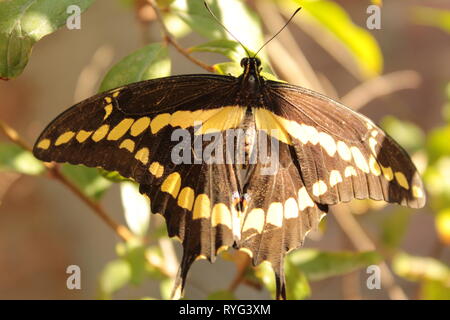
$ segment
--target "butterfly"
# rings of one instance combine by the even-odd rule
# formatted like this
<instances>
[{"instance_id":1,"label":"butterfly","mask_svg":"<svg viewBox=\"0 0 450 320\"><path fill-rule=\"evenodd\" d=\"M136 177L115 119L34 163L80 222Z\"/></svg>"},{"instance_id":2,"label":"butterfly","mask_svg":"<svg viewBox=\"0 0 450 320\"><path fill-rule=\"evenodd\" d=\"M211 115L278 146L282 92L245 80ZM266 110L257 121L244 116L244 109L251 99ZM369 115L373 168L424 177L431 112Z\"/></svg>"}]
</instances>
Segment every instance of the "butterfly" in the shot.
<instances>
[{"instance_id":1,"label":"butterfly","mask_svg":"<svg viewBox=\"0 0 450 320\"><path fill-rule=\"evenodd\" d=\"M174 294L179 297L183 292L188 271L195 260L203 258L213 263L219 253L232 247L248 253L254 266L268 260L275 273L277 299L286 298L283 262L287 253L301 246L308 231L316 227L330 205L357 199L382 200L420 209L425 203L425 195L421 179L407 152L387 134L366 117L323 95L301 87L266 79L261 76L261 61L256 57L246 57L240 62L244 72L238 77L223 75L180 75L138 82L95 95L73 106L50 123L37 140L32 153L43 161L66 162L115 171L138 182L140 192L150 198L151 212L164 215L169 236L180 238L184 249Z\"/></svg>"}]
</instances>

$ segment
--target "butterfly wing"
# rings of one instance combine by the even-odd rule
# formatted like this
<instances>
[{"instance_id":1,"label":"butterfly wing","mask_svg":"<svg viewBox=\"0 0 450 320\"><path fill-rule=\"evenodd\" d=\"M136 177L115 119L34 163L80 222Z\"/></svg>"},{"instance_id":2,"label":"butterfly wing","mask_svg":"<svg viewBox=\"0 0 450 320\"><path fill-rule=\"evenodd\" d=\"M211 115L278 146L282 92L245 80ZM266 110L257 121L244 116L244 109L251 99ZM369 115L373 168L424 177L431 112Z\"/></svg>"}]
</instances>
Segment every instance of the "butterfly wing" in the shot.
<instances>
[{"instance_id":1,"label":"butterfly wing","mask_svg":"<svg viewBox=\"0 0 450 320\"><path fill-rule=\"evenodd\" d=\"M122 176L131 178L140 184L140 191L150 198L152 212L162 214L166 219L169 236L177 237L183 242L184 252L178 279L178 288L182 290L189 267L196 258L207 258L213 262L218 251L231 246L233 242L231 215L230 211L233 202L232 195L237 188L233 166L227 164L196 162L198 158L202 160L202 153L196 150L196 139L200 139L200 151L210 144L205 137L209 135L210 141L217 137L222 137L221 131L238 126L244 114L244 109L234 105L236 93L235 78L222 76L187 75L140 82L100 94L79 103L56 118L41 134L34 147L34 155L44 161L68 162L119 172Z\"/></svg>"},{"instance_id":2,"label":"butterfly wing","mask_svg":"<svg viewBox=\"0 0 450 320\"><path fill-rule=\"evenodd\" d=\"M306 89L276 82L269 82L268 90L265 98L271 111L259 111L268 113L270 120L266 127L278 129L283 133L284 141L295 149L297 165L303 182L313 200L318 203L330 205L355 199L371 199L397 203L414 208L424 207L425 196L421 179L411 159L404 149L382 130L366 117L327 97Z\"/></svg>"}]
</instances>

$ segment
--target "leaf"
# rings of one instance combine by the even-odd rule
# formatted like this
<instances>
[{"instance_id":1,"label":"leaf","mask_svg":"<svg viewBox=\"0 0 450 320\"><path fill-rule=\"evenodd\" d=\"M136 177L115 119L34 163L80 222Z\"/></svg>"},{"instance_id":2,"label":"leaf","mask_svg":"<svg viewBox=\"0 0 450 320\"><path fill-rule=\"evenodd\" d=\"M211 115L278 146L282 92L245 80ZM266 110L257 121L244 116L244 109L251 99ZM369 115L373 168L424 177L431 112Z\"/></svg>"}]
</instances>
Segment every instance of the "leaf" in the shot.
<instances>
[{"instance_id":1,"label":"leaf","mask_svg":"<svg viewBox=\"0 0 450 320\"><path fill-rule=\"evenodd\" d=\"M426 182L428 192L437 198L433 199L432 207L437 208L442 208L450 206L450 157L446 156L441 158L429 167L427 169L424 175L424 179Z\"/></svg>"},{"instance_id":2,"label":"leaf","mask_svg":"<svg viewBox=\"0 0 450 320\"><path fill-rule=\"evenodd\" d=\"M407 229L408 224L411 215L411 211L405 208L397 208L394 212L386 217L382 223L382 233L381 238L382 242L388 249L393 250L399 247Z\"/></svg>"},{"instance_id":3,"label":"leaf","mask_svg":"<svg viewBox=\"0 0 450 320\"><path fill-rule=\"evenodd\" d=\"M228 290L221 290L211 293L212 294L208 295L207 300L236 300L234 293Z\"/></svg>"},{"instance_id":4,"label":"leaf","mask_svg":"<svg viewBox=\"0 0 450 320\"><path fill-rule=\"evenodd\" d=\"M15 0L11 1L0 1L0 77L7 78L13 78L18 76L23 70L28 62L33 45L44 36L54 32L59 28L66 24L67 18L74 13L67 13L67 8L72 5L79 6L81 13L92 4L93 0Z\"/></svg>"},{"instance_id":5,"label":"leaf","mask_svg":"<svg viewBox=\"0 0 450 320\"><path fill-rule=\"evenodd\" d=\"M101 92L131 83L170 75L171 64L168 55L168 51L166 46L160 43L155 43L146 46L132 53L124 58L111 68L101 83L99 91Z\"/></svg>"},{"instance_id":6,"label":"leaf","mask_svg":"<svg viewBox=\"0 0 450 320\"><path fill-rule=\"evenodd\" d=\"M101 168L98 168L100 174L105 178L112 182L117 182L130 181L134 181L130 179L132 178L126 178L121 175L120 174L118 171L107 171Z\"/></svg>"},{"instance_id":7,"label":"leaf","mask_svg":"<svg viewBox=\"0 0 450 320\"><path fill-rule=\"evenodd\" d=\"M122 205L124 209L124 213L127 224L132 232L140 237L144 237L148 229L150 220L150 206L148 198L145 198L139 191L139 187L135 183L129 182L124 182L120 184L121 191L121 195Z\"/></svg>"},{"instance_id":8,"label":"leaf","mask_svg":"<svg viewBox=\"0 0 450 320\"><path fill-rule=\"evenodd\" d=\"M285 265L286 283L287 283L286 292L287 299L294 300L303 300L307 298L311 295L311 290L309 285L308 280L304 272L289 259L286 259Z\"/></svg>"},{"instance_id":9,"label":"leaf","mask_svg":"<svg viewBox=\"0 0 450 320\"><path fill-rule=\"evenodd\" d=\"M0 143L0 171L13 171L24 174L33 175L38 175L42 173L45 169L41 161L37 160L31 153L14 144L6 143Z\"/></svg>"},{"instance_id":10,"label":"leaf","mask_svg":"<svg viewBox=\"0 0 450 320\"><path fill-rule=\"evenodd\" d=\"M449 266L435 259L428 257L422 257L409 255L405 253L399 253L392 258L392 268L396 274L411 281L418 281L425 280L438 281L450 287L450 270Z\"/></svg>"},{"instance_id":11,"label":"leaf","mask_svg":"<svg viewBox=\"0 0 450 320\"><path fill-rule=\"evenodd\" d=\"M286 259L285 263L286 291L286 295L287 299L292 300L301 300L306 298L310 295L311 291L307 280L304 273L296 266L287 259ZM276 289L275 279L273 270L270 264L266 261L255 267L254 274L262 283L272 295L272 297L275 297Z\"/></svg>"},{"instance_id":12,"label":"leaf","mask_svg":"<svg viewBox=\"0 0 450 320\"><path fill-rule=\"evenodd\" d=\"M255 51L261 47L264 41L261 25L258 16L245 5L242 1L236 0L228 0L226 1L208 1L212 11L234 36L238 38L243 44L251 50ZM204 6L203 0L177 0L170 6L170 11L178 16L196 32L205 37L211 40L224 39L233 39L211 16Z\"/></svg>"},{"instance_id":13,"label":"leaf","mask_svg":"<svg viewBox=\"0 0 450 320\"><path fill-rule=\"evenodd\" d=\"M352 55L359 67L362 77L370 77L378 75L382 72L383 64L383 58L381 50L375 38L366 30L354 24L350 17L342 7L335 2L323 0L293 0L287 1L277 1L289 16L299 6L303 7L301 19L294 19L293 22L298 23L301 28L304 21L310 24L309 28L314 27L319 28L334 39L344 45L348 52Z\"/></svg>"},{"instance_id":14,"label":"leaf","mask_svg":"<svg viewBox=\"0 0 450 320\"><path fill-rule=\"evenodd\" d=\"M446 32L450 33L450 10L439 9L428 7L420 6L416 6L412 8L411 15L412 19L415 23L427 26L435 27L440 29Z\"/></svg>"},{"instance_id":15,"label":"leaf","mask_svg":"<svg viewBox=\"0 0 450 320\"><path fill-rule=\"evenodd\" d=\"M411 153L413 153L423 148L425 144L425 135L422 129L410 122L400 120L392 116L385 116L381 122L382 128L398 142L404 148Z\"/></svg>"},{"instance_id":16,"label":"leaf","mask_svg":"<svg viewBox=\"0 0 450 320\"><path fill-rule=\"evenodd\" d=\"M130 273L129 279L129 283L136 285L141 284L147 274L147 261L145 256L146 250L142 243L139 239L133 239L125 243L118 243L116 246L116 251L119 257L129 265Z\"/></svg>"},{"instance_id":17,"label":"leaf","mask_svg":"<svg viewBox=\"0 0 450 320\"><path fill-rule=\"evenodd\" d=\"M426 147L430 162L432 163L439 159L440 157L450 155L450 145L448 142L448 138L450 135L450 124L448 125L434 129L428 134L427 140Z\"/></svg>"},{"instance_id":18,"label":"leaf","mask_svg":"<svg viewBox=\"0 0 450 320\"><path fill-rule=\"evenodd\" d=\"M367 266L379 263L383 259L376 251L358 252L323 252L312 249L301 249L287 256L288 258L293 265L299 268L304 272L308 279L314 281L348 273Z\"/></svg>"},{"instance_id":19,"label":"leaf","mask_svg":"<svg viewBox=\"0 0 450 320\"><path fill-rule=\"evenodd\" d=\"M62 164L61 169L62 173L81 189L82 192L89 197L93 198L95 200L99 200L107 189L111 186L112 183L103 177L96 168L89 168L84 166L78 165Z\"/></svg>"},{"instance_id":20,"label":"leaf","mask_svg":"<svg viewBox=\"0 0 450 320\"><path fill-rule=\"evenodd\" d=\"M421 299L426 300L450 300L450 286L447 286L438 281L435 281L427 280L422 283L420 292L421 298Z\"/></svg>"},{"instance_id":21,"label":"leaf","mask_svg":"<svg viewBox=\"0 0 450 320\"><path fill-rule=\"evenodd\" d=\"M109 262L104 268L99 277L99 294L101 299L111 299L113 294L126 285L130 281L131 277L131 269L129 264L125 260L119 259Z\"/></svg>"},{"instance_id":22,"label":"leaf","mask_svg":"<svg viewBox=\"0 0 450 320\"><path fill-rule=\"evenodd\" d=\"M436 216L435 218L435 222L436 228L440 241L445 245L450 245L450 208L446 208L444 209L439 211Z\"/></svg>"},{"instance_id":23,"label":"leaf","mask_svg":"<svg viewBox=\"0 0 450 320\"><path fill-rule=\"evenodd\" d=\"M242 58L247 56L245 51L240 44L233 40L223 39L218 40L214 40L189 48L189 52L209 52L218 53L223 55L227 57L231 60L239 63Z\"/></svg>"}]
</instances>

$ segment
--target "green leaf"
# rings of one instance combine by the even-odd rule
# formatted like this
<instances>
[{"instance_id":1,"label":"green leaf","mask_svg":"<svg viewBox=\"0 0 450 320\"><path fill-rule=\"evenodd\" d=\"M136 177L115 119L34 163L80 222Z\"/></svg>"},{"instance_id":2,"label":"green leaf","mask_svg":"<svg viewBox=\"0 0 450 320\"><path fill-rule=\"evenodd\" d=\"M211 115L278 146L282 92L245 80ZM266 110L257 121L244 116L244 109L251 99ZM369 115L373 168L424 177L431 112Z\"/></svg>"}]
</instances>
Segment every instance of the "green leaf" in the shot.
<instances>
[{"instance_id":1,"label":"green leaf","mask_svg":"<svg viewBox=\"0 0 450 320\"><path fill-rule=\"evenodd\" d=\"M105 178L112 182L134 181L129 178L126 178L121 175L120 174L119 172L115 171L107 171L101 168L98 168L100 174Z\"/></svg>"},{"instance_id":2,"label":"green leaf","mask_svg":"<svg viewBox=\"0 0 450 320\"><path fill-rule=\"evenodd\" d=\"M450 145L448 142L448 137L450 137L450 124L443 127L438 128L434 129L428 134L427 139L426 147L430 162L432 163L436 161L441 157L450 155Z\"/></svg>"},{"instance_id":3,"label":"green leaf","mask_svg":"<svg viewBox=\"0 0 450 320\"><path fill-rule=\"evenodd\" d=\"M383 245L387 247L388 249L393 250L399 247L407 229L408 224L411 215L411 211L405 208L400 207L395 209L395 211L387 216L382 223L382 233L381 238Z\"/></svg>"},{"instance_id":4,"label":"green leaf","mask_svg":"<svg viewBox=\"0 0 450 320\"><path fill-rule=\"evenodd\" d=\"M207 300L236 300L234 293L228 290L221 290L211 293L212 294L208 295Z\"/></svg>"},{"instance_id":5,"label":"green leaf","mask_svg":"<svg viewBox=\"0 0 450 320\"><path fill-rule=\"evenodd\" d=\"M412 14L411 12L412 19L415 23L427 26L435 27L440 29L446 32L450 33L450 10L439 9L428 7L420 6L416 6L412 8Z\"/></svg>"},{"instance_id":6,"label":"green leaf","mask_svg":"<svg viewBox=\"0 0 450 320\"><path fill-rule=\"evenodd\" d=\"M74 13L67 13L67 8L72 5L77 5L82 12L92 4L93 0L14 0L10 1L0 1L0 77L7 78L13 78L18 76L23 70L28 62L33 45L44 36L54 32L60 27L66 24L67 18Z\"/></svg>"},{"instance_id":7,"label":"green leaf","mask_svg":"<svg viewBox=\"0 0 450 320\"><path fill-rule=\"evenodd\" d=\"M99 279L99 294L101 299L111 299L113 294L123 287L128 284L131 278L131 269L129 264L127 261L120 259L109 262L101 273Z\"/></svg>"},{"instance_id":8,"label":"green leaf","mask_svg":"<svg viewBox=\"0 0 450 320\"><path fill-rule=\"evenodd\" d=\"M37 160L31 153L14 144L6 143L0 143L0 171L13 171L18 172L23 174L34 175L38 175L42 173L45 169L41 161Z\"/></svg>"},{"instance_id":9,"label":"green leaf","mask_svg":"<svg viewBox=\"0 0 450 320\"><path fill-rule=\"evenodd\" d=\"M441 210L436 214L435 221L436 229L441 242L445 245L449 246L450 244L450 208L446 208L442 210Z\"/></svg>"},{"instance_id":10,"label":"green leaf","mask_svg":"<svg viewBox=\"0 0 450 320\"><path fill-rule=\"evenodd\" d=\"M313 25L328 33L333 38L343 44L356 61L363 77L370 77L378 75L382 72L383 64L383 58L381 50L375 38L366 30L356 25L352 22L351 18L341 6L334 2L323 0L298 0L278 1L278 2L289 16L300 5L303 9L301 18L292 20L302 26L304 21L308 22ZM311 28L311 25L306 27Z\"/></svg>"},{"instance_id":11,"label":"green leaf","mask_svg":"<svg viewBox=\"0 0 450 320\"><path fill-rule=\"evenodd\" d=\"M260 22L258 16L241 1L238 0L214 1L209 0L208 3L214 13L218 18L230 31L235 36L249 49L255 51L261 47L264 39ZM224 39L233 39L211 16L205 7L202 0L176 0L171 6L171 12L178 16L196 32L205 37L211 40Z\"/></svg>"},{"instance_id":12,"label":"green leaf","mask_svg":"<svg viewBox=\"0 0 450 320\"><path fill-rule=\"evenodd\" d=\"M127 56L111 68L101 83L99 91L101 92L122 86L131 83L170 75L171 64L168 55L168 51L166 46L160 43L155 43L146 46L138 50Z\"/></svg>"},{"instance_id":13,"label":"green leaf","mask_svg":"<svg viewBox=\"0 0 450 320\"><path fill-rule=\"evenodd\" d=\"M410 122L400 120L392 116L385 116L381 122L382 128L391 136L403 147L408 151L412 153L419 150L423 148L425 144L425 135L422 129Z\"/></svg>"},{"instance_id":14,"label":"green leaf","mask_svg":"<svg viewBox=\"0 0 450 320\"><path fill-rule=\"evenodd\" d=\"M147 261L145 256L146 250L142 243L139 239L133 239L125 243L118 243L116 246L116 251L119 257L129 265L130 272L129 281L132 284L137 285L141 284L147 274Z\"/></svg>"},{"instance_id":15,"label":"green leaf","mask_svg":"<svg viewBox=\"0 0 450 320\"><path fill-rule=\"evenodd\" d=\"M420 295L421 295L421 299L426 300L450 300L450 285L444 285L442 282L436 281L427 280L422 283Z\"/></svg>"},{"instance_id":16,"label":"green leaf","mask_svg":"<svg viewBox=\"0 0 450 320\"><path fill-rule=\"evenodd\" d=\"M289 259L286 259L285 266L286 284L287 282L286 293L287 299L294 300L302 300L308 298L311 294L311 290L309 285L308 280L304 272L296 265Z\"/></svg>"},{"instance_id":17,"label":"green leaf","mask_svg":"<svg viewBox=\"0 0 450 320\"><path fill-rule=\"evenodd\" d=\"M107 189L111 186L112 183L103 177L96 168L89 168L81 165L77 165L63 164L61 168L62 173L70 180L79 187L84 194L96 200L99 200Z\"/></svg>"},{"instance_id":18,"label":"green leaf","mask_svg":"<svg viewBox=\"0 0 450 320\"><path fill-rule=\"evenodd\" d=\"M434 196L433 202L431 204L434 209L438 210L450 206L450 156L445 156L440 158L435 163L428 167L424 175L424 179L426 183L428 193Z\"/></svg>"},{"instance_id":19,"label":"green leaf","mask_svg":"<svg viewBox=\"0 0 450 320\"><path fill-rule=\"evenodd\" d=\"M233 40L223 39L218 40L214 40L189 48L189 52L211 52L221 54L227 57L231 60L238 63L240 62L242 58L247 56L245 51L240 44Z\"/></svg>"},{"instance_id":20,"label":"green leaf","mask_svg":"<svg viewBox=\"0 0 450 320\"><path fill-rule=\"evenodd\" d=\"M367 266L379 263L383 259L376 251L360 252L323 252L312 249L301 249L287 256L288 258L293 265L301 269L305 274L309 280L315 281L339 275L346 274Z\"/></svg>"},{"instance_id":21,"label":"green leaf","mask_svg":"<svg viewBox=\"0 0 450 320\"><path fill-rule=\"evenodd\" d=\"M148 198L145 198L139 191L138 185L132 182L124 182L120 184L121 190L121 195L122 205L124 209L124 213L127 224L132 232L136 235L143 237L146 233L148 229L150 220L150 204Z\"/></svg>"},{"instance_id":22,"label":"green leaf","mask_svg":"<svg viewBox=\"0 0 450 320\"><path fill-rule=\"evenodd\" d=\"M433 258L427 257L412 256L405 253L399 253L392 258L392 268L396 274L411 281L418 281L425 280L438 281L449 286L450 284L450 270L449 266Z\"/></svg>"}]
</instances>

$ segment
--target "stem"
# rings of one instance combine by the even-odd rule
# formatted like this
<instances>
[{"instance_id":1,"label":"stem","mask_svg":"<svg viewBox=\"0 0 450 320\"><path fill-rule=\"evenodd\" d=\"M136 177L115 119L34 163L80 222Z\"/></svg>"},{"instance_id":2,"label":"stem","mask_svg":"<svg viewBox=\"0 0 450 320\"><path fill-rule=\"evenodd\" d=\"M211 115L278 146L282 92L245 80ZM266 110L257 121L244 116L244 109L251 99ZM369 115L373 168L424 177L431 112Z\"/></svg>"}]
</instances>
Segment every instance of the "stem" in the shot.
<instances>
[{"instance_id":1,"label":"stem","mask_svg":"<svg viewBox=\"0 0 450 320\"><path fill-rule=\"evenodd\" d=\"M341 228L350 240L355 248L360 251L372 251L377 249L374 243L365 232L362 227L348 209L348 206L342 205L337 205L332 208L336 220ZM395 283L395 279L387 264L383 262L379 264L381 271L381 282L388 292L389 297L393 300L407 300L408 298L402 288Z\"/></svg>"},{"instance_id":2,"label":"stem","mask_svg":"<svg viewBox=\"0 0 450 320\"><path fill-rule=\"evenodd\" d=\"M57 180L64 185L95 212L94 213L104 222L115 231L118 236L125 241L129 241L134 237L130 230L126 226L118 224L112 219L109 216L100 205L88 197L75 185L64 176L61 172L58 165L54 163L47 163L43 163L49 174L49 176ZM0 121L0 129L7 137L10 140L15 144L32 153L31 147L27 145L17 132L11 127L2 121Z\"/></svg>"},{"instance_id":3,"label":"stem","mask_svg":"<svg viewBox=\"0 0 450 320\"><path fill-rule=\"evenodd\" d=\"M170 33L165 24L161 13L158 7L153 0L147 0L150 5L154 10L156 14L156 18L160 25L164 35L164 39L167 43L171 45L180 53L192 62L202 68L209 72L215 72L215 68L193 57L189 52L189 51L181 46Z\"/></svg>"}]
</instances>

